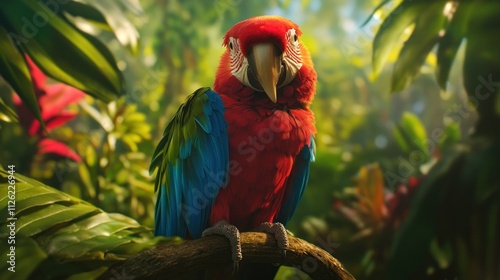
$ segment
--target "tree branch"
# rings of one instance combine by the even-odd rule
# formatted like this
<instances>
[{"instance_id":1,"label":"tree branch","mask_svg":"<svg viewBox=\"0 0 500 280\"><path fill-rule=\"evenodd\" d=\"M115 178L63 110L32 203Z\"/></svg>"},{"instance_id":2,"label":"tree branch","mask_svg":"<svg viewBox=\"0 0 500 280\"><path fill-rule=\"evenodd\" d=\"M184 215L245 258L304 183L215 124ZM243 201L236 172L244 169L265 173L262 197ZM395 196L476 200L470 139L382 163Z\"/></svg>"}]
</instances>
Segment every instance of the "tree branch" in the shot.
<instances>
[{"instance_id":1,"label":"tree branch","mask_svg":"<svg viewBox=\"0 0 500 280\"><path fill-rule=\"evenodd\" d=\"M100 279L116 279L122 277L129 277L129 279L165 279L166 275L170 279L177 279L187 272L209 269L226 266L232 264L230 246L228 240L221 236L210 236L195 240L189 240L177 245L162 245L143 252L127 260L112 267ZM296 237L289 236L289 245L283 265L299 268L313 279L355 279L352 275L344 269L340 262L325 251L316 246ZM272 235L264 233L246 232L240 236L243 258L242 263L278 263L282 261L280 252Z\"/></svg>"}]
</instances>

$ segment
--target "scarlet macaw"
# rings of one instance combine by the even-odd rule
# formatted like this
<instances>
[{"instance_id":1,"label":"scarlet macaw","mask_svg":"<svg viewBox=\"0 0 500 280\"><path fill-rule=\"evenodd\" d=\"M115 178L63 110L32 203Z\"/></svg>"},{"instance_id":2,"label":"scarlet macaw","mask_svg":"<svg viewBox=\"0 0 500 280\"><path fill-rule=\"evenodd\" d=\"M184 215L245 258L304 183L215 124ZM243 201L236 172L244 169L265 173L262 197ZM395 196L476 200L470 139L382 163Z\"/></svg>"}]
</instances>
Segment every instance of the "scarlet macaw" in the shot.
<instances>
[{"instance_id":1,"label":"scarlet macaw","mask_svg":"<svg viewBox=\"0 0 500 280\"><path fill-rule=\"evenodd\" d=\"M193 93L181 107L167 127L154 153L150 173L158 166L155 189L158 193L155 217L155 235L197 238L212 234L222 234L229 238L233 247L233 260L237 262L242 259L239 241L239 231L259 230L274 233L281 249L285 251L288 243L284 227L294 212L307 184L310 163L314 158L314 143L313 136L316 132L313 113L309 108L315 93L316 74L309 54L299 38L301 34L298 25L287 19L276 16L261 16L248 19L236 24L225 34L223 44L226 49L220 60L213 89L202 88Z\"/></svg>"}]
</instances>

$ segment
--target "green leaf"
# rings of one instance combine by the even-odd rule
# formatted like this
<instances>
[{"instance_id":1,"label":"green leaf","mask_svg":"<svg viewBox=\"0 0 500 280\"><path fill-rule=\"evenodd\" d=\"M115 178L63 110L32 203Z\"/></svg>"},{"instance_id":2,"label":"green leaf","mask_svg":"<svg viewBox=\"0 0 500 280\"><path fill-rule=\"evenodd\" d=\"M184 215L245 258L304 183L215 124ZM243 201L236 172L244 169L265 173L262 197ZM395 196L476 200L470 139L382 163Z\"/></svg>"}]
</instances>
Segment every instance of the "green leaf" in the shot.
<instances>
[{"instance_id":1,"label":"green leaf","mask_svg":"<svg viewBox=\"0 0 500 280\"><path fill-rule=\"evenodd\" d=\"M0 96L0 121L9 122L18 122L18 117L16 113L8 106L4 103L3 99ZM1 37L0 39L1 41ZM1 50L1 46L0 48Z\"/></svg>"},{"instance_id":2,"label":"green leaf","mask_svg":"<svg viewBox=\"0 0 500 280\"><path fill-rule=\"evenodd\" d=\"M139 0L123 0L119 2L121 4L129 11L130 11L135 14L140 15L144 13L144 11Z\"/></svg>"},{"instance_id":3,"label":"green leaf","mask_svg":"<svg viewBox=\"0 0 500 280\"><path fill-rule=\"evenodd\" d=\"M0 4L0 15L7 24L9 31L17 35L20 46L28 54L44 73L58 80L80 89L93 96L108 102L121 94L123 89L121 73L114 62L110 63L107 55L102 52L101 47L87 39L85 35L66 21L39 2L27 0L5 1ZM46 19L43 24L33 22L39 18ZM19 18L24 18L24 21L19 21ZM35 18L35 15L43 15Z\"/></svg>"},{"instance_id":4,"label":"green leaf","mask_svg":"<svg viewBox=\"0 0 500 280\"><path fill-rule=\"evenodd\" d=\"M76 17L80 17L84 19L88 22L100 28L100 29L112 31L112 29L107 22L103 14L99 10L94 7L81 2L71 1L64 5L64 11L72 16Z\"/></svg>"},{"instance_id":5,"label":"green leaf","mask_svg":"<svg viewBox=\"0 0 500 280\"><path fill-rule=\"evenodd\" d=\"M139 34L137 30L132 23L128 20L120 6L118 1L109 1L89 0L85 0L90 4L101 12L107 22L114 32L119 42L123 45L129 46L134 54L138 51L138 44Z\"/></svg>"},{"instance_id":6,"label":"green leaf","mask_svg":"<svg viewBox=\"0 0 500 280\"><path fill-rule=\"evenodd\" d=\"M21 51L16 48L11 39L7 30L0 26L0 75L9 83L26 105L33 113L44 127L44 123L41 114L36 95L33 89L32 82L29 70L25 60ZM13 117L14 113L6 107L2 100L0 103L1 111L9 119Z\"/></svg>"},{"instance_id":7,"label":"green leaf","mask_svg":"<svg viewBox=\"0 0 500 280\"><path fill-rule=\"evenodd\" d=\"M460 170L450 170L450 176L458 177L456 181L448 185L442 210L440 215L445 218L451 218L439 227L440 235L455 242L454 258L456 262L462 269L458 270L458 277L465 277L481 279L494 278L498 273L499 245L497 237L500 231L499 223L500 209L500 182L498 178L498 171L500 167L498 160L500 156L500 142L487 137L476 136L470 139L467 143L470 149L465 158ZM470 263L479 263L479 270Z\"/></svg>"},{"instance_id":8,"label":"green leaf","mask_svg":"<svg viewBox=\"0 0 500 280\"><path fill-rule=\"evenodd\" d=\"M87 227L78 225L78 230L74 231L73 230L69 233L64 231L58 231L52 236L50 238L44 248L48 253L53 253L82 256L89 251L92 251L90 247L86 247L92 238L103 237L102 233L105 232L110 236L119 237L120 240L128 242L129 240L122 238L125 236L118 236L124 233L125 230L131 228L131 225L118 222L109 218L101 221L103 215L95 215L81 221ZM73 250L71 246L81 246L78 244L84 244L82 248L72 253L70 252ZM105 245L105 246L109 246L110 242L110 238ZM89 228L88 224L92 224L93 226Z\"/></svg>"},{"instance_id":9,"label":"green leaf","mask_svg":"<svg viewBox=\"0 0 500 280\"><path fill-rule=\"evenodd\" d=\"M32 207L38 206L42 206L56 203L57 202L69 202L70 200L68 197L60 194L47 191L39 194L38 190L31 190L24 192L18 192L16 196L18 200L16 204L16 211L19 213L23 211ZM45 190L40 189L41 192ZM27 197L24 196L26 193Z\"/></svg>"},{"instance_id":10,"label":"green leaf","mask_svg":"<svg viewBox=\"0 0 500 280\"><path fill-rule=\"evenodd\" d=\"M384 0L374 8L372 12L367 18L361 25L360 27L364 27L370 21L377 11L387 4L388 3L392 1L390 0Z\"/></svg>"},{"instance_id":11,"label":"green leaf","mask_svg":"<svg viewBox=\"0 0 500 280\"><path fill-rule=\"evenodd\" d=\"M125 134L124 136L119 139L133 152L137 152L138 151L138 147L136 143L135 139L133 139L133 135L129 134Z\"/></svg>"},{"instance_id":12,"label":"green leaf","mask_svg":"<svg viewBox=\"0 0 500 280\"><path fill-rule=\"evenodd\" d=\"M71 16L83 19L87 22L94 25L102 30L110 31L113 32L120 43L125 46L129 46L134 55L138 51L139 39L139 33L131 21L125 16L125 9L130 10L138 14L142 14L142 9L139 3L130 3L130 1L126 1L123 3L116 1L105 1L85 0L84 3L80 2L70 2L64 6L64 11L70 14Z\"/></svg>"},{"instance_id":13,"label":"green leaf","mask_svg":"<svg viewBox=\"0 0 500 280\"><path fill-rule=\"evenodd\" d=\"M84 201L70 196L36 181L15 173L15 203L16 249L16 268L23 271L15 274L15 279L29 279L41 275L48 279L65 278L71 275L80 273L91 272L101 268L105 269L114 263L134 255L145 249L153 247L165 242L180 242L179 238L154 237L151 229L141 226L133 219L117 214L108 214ZM5 191L0 192L0 207L2 216L0 220L0 236L4 237L10 234L6 217L9 198L7 191L9 183L9 173L0 167L0 189ZM0 275L1 279L11 279L13 274L7 270L8 262L2 261ZM8 252L1 246L0 251L4 257Z\"/></svg>"},{"instance_id":14,"label":"green leaf","mask_svg":"<svg viewBox=\"0 0 500 280\"><path fill-rule=\"evenodd\" d=\"M98 225L107 223L113 221L109 214L105 213L98 213L94 215L80 220L65 227L58 230L54 233L47 237L39 240L46 247L50 247L50 242L52 242L56 239L63 237L69 236L80 231L86 231L95 227Z\"/></svg>"},{"instance_id":15,"label":"green leaf","mask_svg":"<svg viewBox=\"0 0 500 280\"><path fill-rule=\"evenodd\" d=\"M439 39L439 31L443 28L445 21L445 17L443 13L445 2L438 2L427 5L426 10L420 14L416 22L415 27L411 36L405 43L400 53L394 68L392 79L391 91L393 92L400 91L407 87L412 82L418 73L428 54Z\"/></svg>"},{"instance_id":16,"label":"green leaf","mask_svg":"<svg viewBox=\"0 0 500 280\"><path fill-rule=\"evenodd\" d=\"M373 55L372 60L374 71L375 73L379 73L391 51L398 42L399 37L403 34L404 30L414 22L419 14L428 6L428 5L408 0L403 2L389 14L382 24L375 37L373 43Z\"/></svg>"},{"instance_id":17,"label":"green leaf","mask_svg":"<svg viewBox=\"0 0 500 280\"><path fill-rule=\"evenodd\" d=\"M428 140L426 131L424 126L417 116L409 112L405 112L402 117L400 123L397 124L394 130L394 136L400 147L403 151L410 154L415 151L421 152L424 157L421 161L423 163L430 159L430 155L427 149L426 144Z\"/></svg>"},{"instance_id":18,"label":"green leaf","mask_svg":"<svg viewBox=\"0 0 500 280\"><path fill-rule=\"evenodd\" d=\"M78 218L89 214L98 210L94 207L90 207L83 204L72 205L71 207L64 205L54 203L42 208L38 211L24 215L18 219L17 228L18 233L25 236L30 236L35 235L61 223L68 223Z\"/></svg>"},{"instance_id":19,"label":"green leaf","mask_svg":"<svg viewBox=\"0 0 500 280\"><path fill-rule=\"evenodd\" d=\"M484 3L474 3L468 6L471 10L467 27L467 42L463 69L464 85L471 101L476 103L476 108L480 116L476 128L476 134L488 134L495 135L496 131L493 119L498 118L496 111L496 99L500 93L500 87L498 86L500 79L500 57L498 54L498 47L500 44L500 29L496 28L500 23L500 19L498 15L500 12L500 3L496 1Z\"/></svg>"},{"instance_id":20,"label":"green leaf","mask_svg":"<svg viewBox=\"0 0 500 280\"><path fill-rule=\"evenodd\" d=\"M81 180L84 186L87 191L88 196L94 198L96 195L96 191L92 183L92 177L90 171L91 166L88 166L84 164L79 164L78 168L78 172Z\"/></svg>"},{"instance_id":21,"label":"green leaf","mask_svg":"<svg viewBox=\"0 0 500 280\"><path fill-rule=\"evenodd\" d=\"M441 246L436 238L431 241L430 249L431 253L436 261L437 264L440 269L445 269L450 265L449 263L452 258L452 251L451 247L449 243L446 243Z\"/></svg>"},{"instance_id":22,"label":"green leaf","mask_svg":"<svg viewBox=\"0 0 500 280\"><path fill-rule=\"evenodd\" d=\"M103 129L107 132L111 132L114 128L113 122L109 116L109 115L102 113L97 109L86 102L84 101L79 103L80 107L88 114L97 122L100 124Z\"/></svg>"},{"instance_id":23,"label":"green leaf","mask_svg":"<svg viewBox=\"0 0 500 280\"><path fill-rule=\"evenodd\" d=\"M6 261L11 258L6 255L11 253L10 246L5 246L2 244L0 251L2 258L0 262L0 278L7 280L11 279L15 280L20 279L30 279L30 276L37 266L41 265L47 257L47 255L40 247L34 239L22 236L16 236L14 248L15 258L15 272L8 271L10 264ZM2 238L2 242L7 241ZM22 261L24 260L30 260L28 261Z\"/></svg>"},{"instance_id":24,"label":"green leaf","mask_svg":"<svg viewBox=\"0 0 500 280\"><path fill-rule=\"evenodd\" d=\"M446 84L450 70L457 52L465 35L469 13L469 9L466 9L467 3L460 3L456 11L453 16L444 36L440 39L437 51L437 61L436 76L439 84L443 91L446 87Z\"/></svg>"},{"instance_id":25,"label":"green leaf","mask_svg":"<svg viewBox=\"0 0 500 280\"><path fill-rule=\"evenodd\" d=\"M465 148L460 146L455 146L442 156L442 160L437 163L431 170L428 175L420 185L412 203L408 216L397 232L391 250L390 258L389 275L388 279L409 279L412 274L423 265L425 260L428 255L432 239L436 236L437 224L437 215L446 195L446 186L450 186L452 181L457 179L454 174L459 174L459 169L464 158Z\"/></svg>"},{"instance_id":26,"label":"green leaf","mask_svg":"<svg viewBox=\"0 0 500 280\"><path fill-rule=\"evenodd\" d=\"M442 150L455 144L460 140L461 136L461 131L460 126L457 122L453 122L445 126L443 135L442 135L438 141L440 149Z\"/></svg>"}]
</instances>

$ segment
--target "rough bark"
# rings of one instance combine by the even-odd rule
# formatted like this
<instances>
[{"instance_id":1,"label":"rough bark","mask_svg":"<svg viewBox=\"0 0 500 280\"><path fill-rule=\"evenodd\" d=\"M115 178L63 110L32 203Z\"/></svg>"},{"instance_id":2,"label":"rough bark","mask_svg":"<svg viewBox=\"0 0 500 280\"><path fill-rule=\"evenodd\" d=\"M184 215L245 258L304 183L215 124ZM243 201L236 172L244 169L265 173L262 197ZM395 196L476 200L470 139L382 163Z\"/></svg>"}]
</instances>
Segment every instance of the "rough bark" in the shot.
<instances>
[{"instance_id":1,"label":"rough bark","mask_svg":"<svg viewBox=\"0 0 500 280\"><path fill-rule=\"evenodd\" d=\"M201 239L185 241L177 245L163 245L143 252L129 259L110 268L106 273L102 275L101 279L182 279L186 272L201 271L231 265L231 252L228 240L221 236L210 236ZM280 263L286 266L297 267L314 279L355 279L352 275L344 269L340 262L325 251L316 246L296 237L289 236L289 247L284 262L273 236L265 233L247 232L241 234L242 256L243 254L242 266L246 263L264 263L273 264Z\"/></svg>"}]
</instances>

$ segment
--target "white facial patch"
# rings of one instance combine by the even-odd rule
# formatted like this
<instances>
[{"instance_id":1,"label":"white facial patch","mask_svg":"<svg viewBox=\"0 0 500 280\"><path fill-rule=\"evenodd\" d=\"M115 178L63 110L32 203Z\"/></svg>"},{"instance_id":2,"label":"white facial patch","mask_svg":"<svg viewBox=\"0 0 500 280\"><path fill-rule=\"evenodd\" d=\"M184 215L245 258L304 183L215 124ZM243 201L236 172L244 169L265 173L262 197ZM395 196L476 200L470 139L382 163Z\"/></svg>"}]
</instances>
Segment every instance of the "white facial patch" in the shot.
<instances>
[{"instance_id":1,"label":"white facial patch","mask_svg":"<svg viewBox=\"0 0 500 280\"><path fill-rule=\"evenodd\" d=\"M284 69L285 79L277 86L280 87L287 85L293 80L298 72L302 66L300 47L298 37L296 33L295 29L289 29L286 35L287 45L285 51L282 56L282 67L286 68L281 70L282 74Z\"/></svg>"},{"instance_id":2,"label":"white facial patch","mask_svg":"<svg viewBox=\"0 0 500 280\"><path fill-rule=\"evenodd\" d=\"M286 38L287 44L284 52L281 57L281 65L279 82L276 86L280 88L291 83L302 66L300 47L298 36L295 29L291 29L287 31ZM232 37L229 38L230 60L230 65L231 73L241 82L245 85L257 91L263 91L262 89L258 89L252 86L249 79L249 66L248 61L241 51L239 39Z\"/></svg>"}]
</instances>

